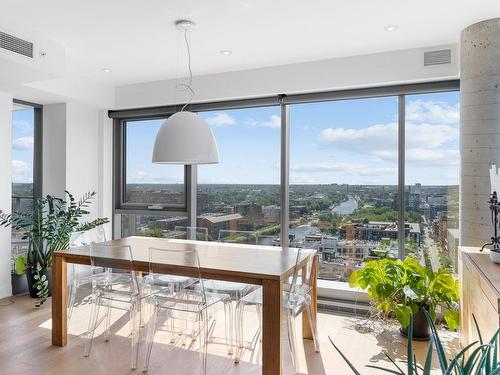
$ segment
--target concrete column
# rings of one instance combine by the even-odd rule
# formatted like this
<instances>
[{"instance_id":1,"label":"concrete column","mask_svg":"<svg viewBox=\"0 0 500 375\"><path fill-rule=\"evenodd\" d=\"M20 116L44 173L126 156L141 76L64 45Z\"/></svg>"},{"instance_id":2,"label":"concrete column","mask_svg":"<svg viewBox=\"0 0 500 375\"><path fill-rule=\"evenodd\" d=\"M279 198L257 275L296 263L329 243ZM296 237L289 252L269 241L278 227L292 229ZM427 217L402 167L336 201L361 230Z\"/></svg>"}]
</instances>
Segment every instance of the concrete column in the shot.
<instances>
[{"instance_id":1,"label":"concrete column","mask_svg":"<svg viewBox=\"0 0 500 375\"><path fill-rule=\"evenodd\" d=\"M500 19L491 19L474 24L463 30L461 36L461 54L460 75L461 81L460 132L461 168L460 195L460 246L479 246L488 241L492 234L489 206L487 202L490 192L489 169L492 163L500 167Z\"/></svg>"}]
</instances>

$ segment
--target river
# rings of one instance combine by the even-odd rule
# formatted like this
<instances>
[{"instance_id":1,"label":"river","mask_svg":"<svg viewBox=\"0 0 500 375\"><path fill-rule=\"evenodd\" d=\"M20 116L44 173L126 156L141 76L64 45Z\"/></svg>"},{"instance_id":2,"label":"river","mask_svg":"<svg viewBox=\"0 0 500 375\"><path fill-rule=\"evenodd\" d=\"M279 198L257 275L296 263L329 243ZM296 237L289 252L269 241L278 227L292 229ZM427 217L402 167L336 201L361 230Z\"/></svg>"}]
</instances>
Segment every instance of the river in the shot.
<instances>
[{"instance_id":1,"label":"river","mask_svg":"<svg viewBox=\"0 0 500 375\"><path fill-rule=\"evenodd\" d=\"M348 200L341 203L332 208L332 212L337 214L344 215L351 214L357 210L358 208L358 204L356 200L353 196L349 195Z\"/></svg>"}]
</instances>

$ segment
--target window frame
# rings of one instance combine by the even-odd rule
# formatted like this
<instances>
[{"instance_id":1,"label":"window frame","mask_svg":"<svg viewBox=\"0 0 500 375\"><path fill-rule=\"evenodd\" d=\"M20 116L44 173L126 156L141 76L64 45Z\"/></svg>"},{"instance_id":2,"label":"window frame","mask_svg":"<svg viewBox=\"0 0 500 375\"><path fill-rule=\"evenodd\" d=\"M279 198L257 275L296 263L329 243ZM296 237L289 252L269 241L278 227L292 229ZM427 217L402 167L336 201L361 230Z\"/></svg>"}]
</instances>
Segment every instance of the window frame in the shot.
<instances>
[{"instance_id":1,"label":"window frame","mask_svg":"<svg viewBox=\"0 0 500 375\"><path fill-rule=\"evenodd\" d=\"M405 104L407 95L456 91L460 91L460 83L458 79L440 81L383 86L287 95L283 94L265 97L203 103L191 103L187 109L193 112L224 110L270 106L280 106L281 114L281 124L280 135L281 139L280 156L280 204L281 244L288 245L289 210L290 112L290 105L319 102L362 99L393 96L398 98L398 192L399 196L398 223L398 245L400 258L404 257L404 246L405 234L404 230L405 206L404 202L405 180ZM113 213L116 221L116 214L133 214L167 216L183 214L188 216L188 220L192 226L196 226L196 202L197 180L196 166L185 166L185 177L186 197L185 206L181 211L177 208L160 210L151 210L146 207L133 207L123 204L124 184L124 149L123 122L134 120L141 120L165 118L180 110L181 105L172 105L146 108L140 108L108 111L108 116L114 120L113 155L114 174L113 193ZM114 225L114 235L118 234L117 225Z\"/></svg>"},{"instance_id":2,"label":"window frame","mask_svg":"<svg viewBox=\"0 0 500 375\"><path fill-rule=\"evenodd\" d=\"M113 147L114 151L113 155L114 171L114 185L113 190L114 196L113 200L114 204L114 209L116 213L127 213L157 216L171 215L178 213L187 213L188 207L188 184L189 166L184 166L183 177L184 204L180 205L170 204L165 204L162 209L151 209L146 203L130 203L125 201L126 189L126 174L127 162L126 164L127 152L126 146L127 140L127 122L134 121L161 120L167 119L171 114L152 117L119 119L114 119L114 141Z\"/></svg>"}]
</instances>

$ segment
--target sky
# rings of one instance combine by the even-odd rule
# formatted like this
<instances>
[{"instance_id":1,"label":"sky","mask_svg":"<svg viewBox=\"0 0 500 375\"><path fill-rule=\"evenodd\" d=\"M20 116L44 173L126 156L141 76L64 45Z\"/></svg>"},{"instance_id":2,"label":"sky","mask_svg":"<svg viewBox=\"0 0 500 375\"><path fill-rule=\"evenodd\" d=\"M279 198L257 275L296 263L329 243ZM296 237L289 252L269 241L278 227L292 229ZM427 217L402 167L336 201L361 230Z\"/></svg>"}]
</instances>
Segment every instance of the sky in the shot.
<instances>
[{"instance_id":1,"label":"sky","mask_svg":"<svg viewBox=\"0 0 500 375\"><path fill-rule=\"evenodd\" d=\"M34 126L34 109L17 110L13 112L12 133L12 181L15 183L33 183L33 166Z\"/></svg>"},{"instance_id":2,"label":"sky","mask_svg":"<svg viewBox=\"0 0 500 375\"><path fill-rule=\"evenodd\" d=\"M290 111L291 132L290 155L290 183L295 184L397 184L397 97L377 98L292 105ZM220 163L216 165L199 165L198 170L199 184L214 183L247 184L279 184L280 140L280 117L279 107L262 107L256 108L205 112L199 113L208 123L217 140L220 156ZM449 92L406 96L406 184L421 183L425 185L457 185L459 177L459 149L458 144L459 92ZM155 135L161 125L162 120L131 121L127 125L127 182L132 183L182 183L183 166L154 165L150 162Z\"/></svg>"}]
</instances>

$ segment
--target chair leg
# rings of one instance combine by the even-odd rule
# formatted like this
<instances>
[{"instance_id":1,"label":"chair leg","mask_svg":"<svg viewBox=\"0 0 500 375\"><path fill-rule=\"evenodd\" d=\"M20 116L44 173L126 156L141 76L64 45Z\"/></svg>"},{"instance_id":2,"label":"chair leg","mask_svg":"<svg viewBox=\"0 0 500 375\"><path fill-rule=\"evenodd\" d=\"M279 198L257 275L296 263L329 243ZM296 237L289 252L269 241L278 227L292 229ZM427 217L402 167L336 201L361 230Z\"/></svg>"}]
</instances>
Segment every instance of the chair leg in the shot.
<instances>
[{"instance_id":1,"label":"chair leg","mask_svg":"<svg viewBox=\"0 0 500 375\"><path fill-rule=\"evenodd\" d=\"M242 315L240 314L240 310L242 310L242 305L243 305L241 301L238 301L238 302L236 306L234 314L235 324L236 342L235 343L235 356L234 363L239 363L241 355L242 350L241 349L243 345L242 344L243 337L242 336Z\"/></svg>"},{"instance_id":2,"label":"chair leg","mask_svg":"<svg viewBox=\"0 0 500 375\"><path fill-rule=\"evenodd\" d=\"M98 321L99 311L101 301L99 296L94 296L90 316L86 342L85 347L85 355L87 358L90 354L93 338L96 327Z\"/></svg>"},{"instance_id":3,"label":"chair leg","mask_svg":"<svg viewBox=\"0 0 500 375\"><path fill-rule=\"evenodd\" d=\"M76 278L74 273L74 269L73 268L72 275L72 281L70 284L69 290L68 292L69 296L68 303L68 313L67 317L68 321L69 322L71 318L76 297L77 286L76 283Z\"/></svg>"},{"instance_id":4,"label":"chair leg","mask_svg":"<svg viewBox=\"0 0 500 375\"><path fill-rule=\"evenodd\" d=\"M147 372L148 370L154 339L154 337L156 330L156 323L158 311L158 306L155 304L150 318L148 322L147 330L146 347L146 354L145 361L143 369L143 372Z\"/></svg>"},{"instance_id":5,"label":"chair leg","mask_svg":"<svg viewBox=\"0 0 500 375\"><path fill-rule=\"evenodd\" d=\"M225 318L225 335L226 343L228 350L228 354L231 355L233 354L233 314L232 303L230 299L229 302L225 302L224 304Z\"/></svg>"},{"instance_id":6,"label":"chair leg","mask_svg":"<svg viewBox=\"0 0 500 375\"><path fill-rule=\"evenodd\" d=\"M257 315L258 315L259 328L259 332L262 333L262 305L258 304L256 306ZM262 334L260 334L260 339L259 337L260 343L262 340Z\"/></svg>"},{"instance_id":7,"label":"chair leg","mask_svg":"<svg viewBox=\"0 0 500 375\"><path fill-rule=\"evenodd\" d=\"M105 328L105 342L109 342L110 338L110 329L111 311L111 302L107 301L108 304L106 308Z\"/></svg>"},{"instance_id":8,"label":"chair leg","mask_svg":"<svg viewBox=\"0 0 500 375\"><path fill-rule=\"evenodd\" d=\"M296 339L295 330L295 319L292 311L288 311L287 314L288 339L290 348L293 367L296 374L298 365L297 360Z\"/></svg>"},{"instance_id":9,"label":"chair leg","mask_svg":"<svg viewBox=\"0 0 500 375\"><path fill-rule=\"evenodd\" d=\"M208 317L208 312L205 307L200 313L200 320L199 324L200 328L200 358L201 362L200 373L202 375L207 375L207 365L208 355L207 351L208 341L208 328L209 324Z\"/></svg>"},{"instance_id":10,"label":"chair leg","mask_svg":"<svg viewBox=\"0 0 500 375\"><path fill-rule=\"evenodd\" d=\"M320 352L319 342L318 338L317 325L316 319L313 316L312 310L310 305L309 304L306 308L306 312L308 316L308 318L313 336L313 340L315 348L315 352L318 353Z\"/></svg>"},{"instance_id":11,"label":"chair leg","mask_svg":"<svg viewBox=\"0 0 500 375\"><path fill-rule=\"evenodd\" d=\"M131 367L134 371L137 367L139 336L139 316L140 312L139 301L136 301L131 304L130 311L131 338Z\"/></svg>"}]
</instances>

